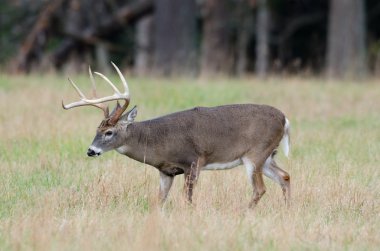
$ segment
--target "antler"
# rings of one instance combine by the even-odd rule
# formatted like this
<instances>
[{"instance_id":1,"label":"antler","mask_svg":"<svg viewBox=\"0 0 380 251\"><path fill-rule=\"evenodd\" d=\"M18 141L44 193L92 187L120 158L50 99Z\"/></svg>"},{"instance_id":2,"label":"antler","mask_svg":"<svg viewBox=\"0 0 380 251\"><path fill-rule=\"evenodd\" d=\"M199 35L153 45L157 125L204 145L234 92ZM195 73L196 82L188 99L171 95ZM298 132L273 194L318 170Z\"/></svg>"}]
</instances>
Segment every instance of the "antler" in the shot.
<instances>
[{"instance_id":1,"label":"antler","mask_svg":"<svg viewBox=\"0 0 380 251\"><path fill-rule=\"evenodd\" d=\"M129 90L127 82L117 66L112 62L111 63L116 70L121 80L124 87L124 91L122 94L119 90L108 78L99 72L94 72L106 81L112 88L116 92L112 95L101 98L97 98L96 92L95 81L91 70L89 67L89 72L90 78L92 85L92 90L94 99L89 99L84 95L73 81L69 77L69 81L81 98L80 100L66 105L65 106L62 100L62 107L65 109L70 109L75 107L91 105L102 109L106 118L109 116L109 111L107 106L102 103L115 100L126 100L123 106L118 105L113 113L109 119L109 124L116 124L122 114L128 106L130 101Z\"/></svg>"}]
</instances>

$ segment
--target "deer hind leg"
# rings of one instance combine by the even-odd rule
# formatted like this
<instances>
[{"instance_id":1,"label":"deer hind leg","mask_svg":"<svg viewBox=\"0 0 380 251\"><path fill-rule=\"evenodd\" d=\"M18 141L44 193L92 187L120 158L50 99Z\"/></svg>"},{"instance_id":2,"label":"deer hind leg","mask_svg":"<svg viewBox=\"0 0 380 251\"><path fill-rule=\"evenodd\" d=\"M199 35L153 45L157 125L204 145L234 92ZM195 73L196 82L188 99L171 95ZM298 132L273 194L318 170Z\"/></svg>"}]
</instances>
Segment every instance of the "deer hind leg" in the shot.
<instances>
[{"instance_id":1,"label":"deer hind leg","mask_svg":"<svg viewBox=\"0 0 380 251\"><path fill-rule=\"evenodd\" d=\"M287 205L289 205L291 196L290 193L290 178L289 174L278 166L274 159L273 160L274 155L272 153L265 162L263 170L264 175L271 179L280 185L282 189L284 197L285 203Z\"/></svg>"},{"instance_id":2,"label":"deer hind leg","mask_svg":"<svg viewBox=\"0 0 380 251\"><path fill-rule=\"evenodd\" d=\"M253 196L251 201L249 205L249 208L254 208L257 204L266 191L266 188L263 180L262 171L263 161L260 161L252 162L250 157L243 157L242 160L246 168L248 176L249 179L253 188Z\"/></svg>"},{"instance_id":3,"label":"deer hind leg","mask_svg":"<svg viewBox=\"0 0 380 251\"><path fill-rule=\"evenodd\" d=\"M174 179L174 176L169 176L162 172L160 172L160 178L159 197L159 202L162 207L166 200L171 187Z\"/></svg>"}]
</instances>

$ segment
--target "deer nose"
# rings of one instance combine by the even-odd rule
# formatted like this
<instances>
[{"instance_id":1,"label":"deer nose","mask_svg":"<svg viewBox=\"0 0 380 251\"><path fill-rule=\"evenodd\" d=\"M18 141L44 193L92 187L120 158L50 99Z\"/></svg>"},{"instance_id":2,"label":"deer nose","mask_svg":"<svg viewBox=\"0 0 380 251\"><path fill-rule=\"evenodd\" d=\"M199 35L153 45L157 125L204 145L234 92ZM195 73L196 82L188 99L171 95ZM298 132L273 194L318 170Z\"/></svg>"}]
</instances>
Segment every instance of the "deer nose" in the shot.
<instances>
[{"instance_id":1,"label":"deer nose","mask_svg":"<svg viewBox=\"0 0 380 251\"><path fill-rule=\"evenodd\" d=\"M89 148L87 152L87 155L91 157L96 155L96 152L90 148Z\"/></svg>"}]
</instances>

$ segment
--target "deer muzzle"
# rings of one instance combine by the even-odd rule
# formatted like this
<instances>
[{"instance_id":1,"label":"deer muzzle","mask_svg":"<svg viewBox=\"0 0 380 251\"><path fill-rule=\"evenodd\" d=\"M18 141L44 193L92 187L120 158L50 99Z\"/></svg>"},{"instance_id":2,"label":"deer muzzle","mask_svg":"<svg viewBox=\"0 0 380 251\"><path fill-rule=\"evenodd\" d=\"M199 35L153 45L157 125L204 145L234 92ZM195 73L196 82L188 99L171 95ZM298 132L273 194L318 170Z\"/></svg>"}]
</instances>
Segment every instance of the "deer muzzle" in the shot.
<instances>
[{"instance_id":1,"label":"deer muzzle","mask_svg":"<svg viewBox=\"0 0 380 251\"><path fill-rule=\"evenodd\" d=\"M102 154L102 150L92 146L90 146L87 152L87 154L89 157L93 157L98 156Z\"/></svg>"}]
</instances>

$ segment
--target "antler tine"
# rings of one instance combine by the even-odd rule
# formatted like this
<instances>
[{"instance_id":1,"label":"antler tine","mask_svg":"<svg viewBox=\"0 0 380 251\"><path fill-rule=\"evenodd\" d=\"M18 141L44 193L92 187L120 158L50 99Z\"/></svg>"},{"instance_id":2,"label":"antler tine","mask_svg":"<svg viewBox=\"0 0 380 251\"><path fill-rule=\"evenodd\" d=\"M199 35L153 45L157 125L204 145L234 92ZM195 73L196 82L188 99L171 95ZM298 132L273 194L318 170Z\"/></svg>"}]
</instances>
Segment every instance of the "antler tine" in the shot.
<instances>
[{"instance_id":1,"label":"antler tine","mask_svg":"<svg viewBox=\"0 0 380 251\"><path fill-rule=\"evenodd\" d=\"M112 62L111 63L117 72L122 82L124 89L124 93L121 93L118 89L107 77L102 74L98 72L94 72L101 77L113 88L115 92L114 96L117 96L125 100L125 102L123 106L118 105L115 111L111 117L109 121L110 124L116 124L119 119L128 106L130 101L129 94L129 90L128 85L123 75L118 67Z\"/></svg>"},{"instance_id":2,"label":"antler tine","mask_svg":"<svg viewBox=\"0 0 380 251\"><path fill-rule=\"evenodd\" d=\"M92 93L94 98L97 98L96 87L95 80L92 73L91 68L91 66L89 66L89 74L92 86Z\"/></svg>"},{"instance_id":3,"label":"antler tine","mask_svg":"<svg viewBox=\"0 0 380 251\"><path fill-rule=\"evenodd\" d=\"M69 78L68 79L69 81L74 88L82 99L86 99L85 95L83 94L73 81Z\"/></svg>"},{"instance_id":4,"label":"antler tine","mask_svg":"<svg viewBox=\"0 0 380 251\"><path fill-rule=\"evenodd\" d=\"M93 72L103 78L114 90L116 93L121 94L121 93L117 88L106 76L101 73L97 72Z\"/></svg>"},{"instance_id":5,"label":"antler tine","mask_svg":"<svg viewBox=\"0 0 380 251\"><path fill-rule=\"evenodd\" d=\"M91 66L89 66L89 73L90 79L92 86L92 92L93 98L97 98L96 85L96 83L92 73ZM104 103L101 103L97 104L93 104L93 106L94 106L101 109L103 111L104 115L104 116L106 119L109 115L109 110L108 105L105 105Z\"/></svg>"},{"instance_id":6,"label":"antler tine","mask_svg":"<svg viewBox=\"0 0 380 251\"><path fill-rule=\"evenodd\" d=\"M85 96L84 94L83 94L73 81L69 78L68 79L70 83L74 88L79 95L81 97L81 101L76 102L72 103L71 103L68 105L64 105L63 100L62 101L62 107L67 110L68 109L70 109L77 106L81 106L85 105L83 101L82 100L87 98Z\"/></svg>"},{"instance_id":7,"label":"antler tine","mask_svg":"<svg viewBox=\"0 0 380 251\"><path fill-rule=\"evenodd\" d=\"M120 78L124 88L124 93L118 93L121 95L125 97L125 102L123 106L121 108L118 102L117 110L116 108L114 115L110 118L110 123L113 124L115 124L119 119L128 106L130 101L129 94L129 88L127 82L124 77L119 68L111 61L111 63L117 72Z\"/></svg>"},{"instance_id":8,"label":"antler tine","mask_svg":"<svg viewBox=\"0 0 380 251\"><path fill-rule=\"evenodd\" d=\"M101 109L103 111L104 115L104 116L106 119L109 115L109 110L108 106L103 103L99 104L93 104L93 106L94 106Z\"/></svg>"},{"instance_id":9,"label":"antler tine","mask_svg":"<svg viewBox=\"0 0 380 251\"><path fill-rule=\"evenodd\" d=\"M111 63L116 70L123 84L125 93L127 94L128 93L129 95L129 88L126 80L118 67L111 61Z\"/></svg>"}]
</instances>

